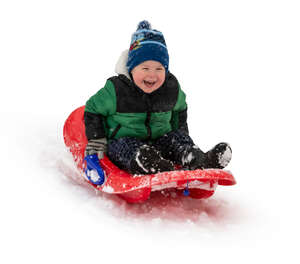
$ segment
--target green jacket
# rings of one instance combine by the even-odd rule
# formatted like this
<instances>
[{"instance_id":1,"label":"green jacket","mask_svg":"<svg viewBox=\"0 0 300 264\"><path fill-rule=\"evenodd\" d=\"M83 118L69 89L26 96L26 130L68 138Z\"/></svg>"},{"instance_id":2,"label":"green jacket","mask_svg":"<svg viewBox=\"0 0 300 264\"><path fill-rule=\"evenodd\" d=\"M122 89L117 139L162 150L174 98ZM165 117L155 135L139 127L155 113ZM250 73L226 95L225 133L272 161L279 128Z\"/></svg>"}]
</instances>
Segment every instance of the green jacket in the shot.
<instances>
[{"instance_id":1,"label":"green jacket","mask_svg":"<svg viewBox=\"0 0 300 264\"><path fill-rule=\"evenodd\" d=\"M154 140L173 130L182 129L188 133L187 122L186 124L187 114L187 105L185 99L185 95L174 75L167 73L165 83L157 90L149 94L145 93L124 75L115 76L108 79L104 87L101 89L87 101L85 108L85 115L84 115L86 130L86 135L88 139L96 139L105 137L109 139L125 137L135 137L144 140Z\"/></svg>"}]
</instances>

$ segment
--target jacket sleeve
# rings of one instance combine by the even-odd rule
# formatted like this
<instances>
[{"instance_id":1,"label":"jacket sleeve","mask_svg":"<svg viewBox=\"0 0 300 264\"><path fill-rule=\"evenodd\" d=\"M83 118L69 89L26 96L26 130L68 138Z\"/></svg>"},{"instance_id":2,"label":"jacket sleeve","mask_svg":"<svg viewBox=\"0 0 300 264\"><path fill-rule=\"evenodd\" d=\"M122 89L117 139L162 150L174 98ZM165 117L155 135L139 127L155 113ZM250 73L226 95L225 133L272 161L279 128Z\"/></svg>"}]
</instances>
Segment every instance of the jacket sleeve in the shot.
<instances>
[{"instance_id":1,"label":"jacket sleeve","mask_svg":"<svg viewBox=\"0 0 300 264\"><path fill-rule=\"evenodd\" d=\"M116 110L116 99L114 86L112 82L108 80L103 88L101 89L86 102L85 109L84 118L86 134L88 140L95 139L103 138L107 136L106 133L106 124L105 126L107 116L113 114Z\"/></svg>"},{"instance_id":2,"label":"jacket sleeve","mask_svg":"<svg viewBox=\"0 0 300 264\"><path fill-rule=\"evenodd\" d=\"M180 86L178 82L178 94L177 101L173 109L172 113L172 117L171 121L172 127L173 130L177 130L179 129L183 131L187 134L190 132L188 132L187 117L187 111L186 96L184 92L182 91Z\"/></svg>"}]
</instances>

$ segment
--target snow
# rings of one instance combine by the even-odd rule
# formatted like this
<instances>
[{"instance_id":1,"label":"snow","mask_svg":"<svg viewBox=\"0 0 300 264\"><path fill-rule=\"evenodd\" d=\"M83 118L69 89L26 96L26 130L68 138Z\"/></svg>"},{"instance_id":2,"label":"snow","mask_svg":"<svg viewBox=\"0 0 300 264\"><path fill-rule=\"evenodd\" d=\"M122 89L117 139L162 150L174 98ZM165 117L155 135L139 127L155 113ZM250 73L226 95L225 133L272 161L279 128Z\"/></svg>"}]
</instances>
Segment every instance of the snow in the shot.
<instances>
[{"instance_id":1,"label":"snow","mask_svg":"<svg viewBox=\"0 0 300 264\"><path fill-rule=\"evenodd\" d=\"M113 261L117 263L176 263L196 262L215 263L299 263L298 245L299 231L299 135L300 39L297 33L300 22L298 1L212 1L188 3L153 0L146 8L137 1L126 2L72 1L16 1L1 1L0 8L0 41L1 134L0 237L1 246L0 263L88 263ZM189 106L189 130L195 142L205 151L219 142L229 142L233 151L232 160L228 167L236 177L237 185L218 187L213 197L203 201L194 200L163 192L142 204L130 205L113 195L96 192L84 182L63 142L62 134L63 124L68 115L97 91L114 72L115 63L121 51L127 48L136 25L143 19L148 19L153 26L164 33L170 55L170 69L177 77L186 93Z\"/></svg>"},{"instance_id":2,"label":"snow","mask_svg":"<svg viewBox=\"0 0 300 264\"><path fill-rule=\"evenodd\" d=\"M198 188L206 190L215 190L218 184L216 183L212 184L208 183L204 183L200 181L196 181L198 180L190 182L189 183L189 188Z\"/></svg>"},{"instance_id":3,"label":"snow","mask_svg":"<svg viewBox=\"0 0 300 264\"><path fill-rule=\"evenodd\" d=\"M191 162L191 161L194 157L193 153L192 152L190 153L186 156L182 158L182 164L187 164Z\"/></svg>"},{"instance_id":4,"label":"snow","mask_svg":"<svg viewBox=\"0 0 300 264\"><path fill-rule=\"evenodd\" d=\"M109 193L113 193L114 191L114 189L110 186L104 186L102 189L103 191Z\"/></svg>"},{"instance_id":5,"label":"snow","mask_svg":"<svg viewBox=\"0 0 300 264\"><path fill-rule=\"evenodd\" d=\"M136 155L136 158L135 159L139 167L143 169L142 170L146 173L150 172L149 171L148 169L144 167L142 163L140 158L141 156L141 154L139 150ZM153 168L151 168L151 171L153 171Z\"/></svg>"},{"instance_id":6,"label":"snow","mask_svg":"<svg viewBox=\"0 0 300 264\"><path fill-rule=\"evenodd\" d=\"M218 184L216 183L213 184L201 182L202 181L194 180L196 181L189 182L188 185L189 188L197 188L205 190L215 190ZM151 190L154 191L164 190L170 188L184 189L187 185L186 184L183 186L179 186L178 187L177 182L170 182L170 183L158 185L154 185ZM172 193L169 194L172 195Z\"/></svg>"},{"instance_id":7,"label":"snow","mask_svg":"<svg viewBox=\"0 0 300 264\"><path fill-rule=\"evenodd\" d=\"M97 182L100 178L96 170L91 170L88 175L89 175L89 176L93 182Z\"/></svg>"},{"instance_id":8,"label":"snow","mask_svg":"<svg viewBox=\"0 0 300 264\"><path fill-rule=\"evenodd\" d=\"M227 146L225 151L223 152L225 153L220 153L218 159L219 157L219 163L222 167L226 167L229 163L232 157L232 153L230 147Z\"/></svg>"},{"instance_id":9,"label":"snow","mask_svg":"<svg viewBox=\"0 0 300 264\"><path fill-rule=\"evenodd\" d=\"M151 189L152 191L156 191L163 190L169 188L173 188L177 187L177 183L175 182L169 182L171 183L163 184L154 186L153 185Z\"/></svg>"}]
</instances>

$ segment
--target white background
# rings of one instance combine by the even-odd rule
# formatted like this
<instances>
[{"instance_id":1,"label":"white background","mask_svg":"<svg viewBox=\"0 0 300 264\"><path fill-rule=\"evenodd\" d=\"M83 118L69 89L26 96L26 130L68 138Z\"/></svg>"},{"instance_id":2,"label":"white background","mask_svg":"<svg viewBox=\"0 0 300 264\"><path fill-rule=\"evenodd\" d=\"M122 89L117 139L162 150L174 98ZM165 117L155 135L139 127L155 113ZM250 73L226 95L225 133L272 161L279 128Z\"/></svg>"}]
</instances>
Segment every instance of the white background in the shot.
<instances>
[{"instance_id":1,"label":"white background","mask_svg":"<svg viewBox=\"0 0 300 264\"><path fill-rule=\"evenodd\" d=\"M61 0L45 1L11 1L1 1L0 6L1 169L0 263L7 263L163 263L270 263L274 262L299 263L299 169L299 136L300 40L299 33L300 21L298 1L269 1L265 0L239 1L74 1ZM106 79L114 74L114 66L121 52L129 46L131 36L139 21L148 19L154 28L164 32L170 55L170 69L177 77L186 93L189 106L189 127L194 141L205 151L220 141L229 141L233 150L233 158L229 168L234 174L239 184L231 187L219 187L213 197L204 201L185 199L165 199L161 202L153 199L141 205L130 206L116 197L97 194L79 180L70 155L65 149L62 136L63 122L72 111L85 103L88 98L104 85Z\"/></svg>"}]
</instances>

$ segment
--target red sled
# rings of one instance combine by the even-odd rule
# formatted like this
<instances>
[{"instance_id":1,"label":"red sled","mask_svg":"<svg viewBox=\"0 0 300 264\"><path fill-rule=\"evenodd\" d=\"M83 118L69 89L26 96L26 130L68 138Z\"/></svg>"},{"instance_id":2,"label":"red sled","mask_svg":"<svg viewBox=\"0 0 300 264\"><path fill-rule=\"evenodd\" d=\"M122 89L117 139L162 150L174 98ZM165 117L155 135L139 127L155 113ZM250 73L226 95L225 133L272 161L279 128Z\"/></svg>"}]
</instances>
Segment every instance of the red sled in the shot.
<instances>
[{"instance_id":1,"label":"red sled","mask_svg":"<svg viewBox=\"0 0 300 264\"><path fill-rule=\"evenodd\" d=\"M79 169L82 173L83 177L95 188L103 192L117 195L130 203L135 203L142 202L148 199L151 192L169 189L176 189L183 194L184 190L188 190L189 196L198 199L204 199L213 195L218 184L226 186L237 184L231 172L222 169L188 170L178 170L146 175L133 175L125 171L120 169L115 165L106 156L99 162L105 173L106 178L104 184L100 186L92 184L86 177L84 172L84 153L87 143L87 139L85 134L84 115L84 105L73 111L65 122L63 132L65 144L70 150Z\"/></svg>"}]
</instances>

